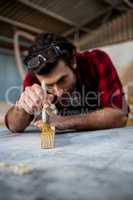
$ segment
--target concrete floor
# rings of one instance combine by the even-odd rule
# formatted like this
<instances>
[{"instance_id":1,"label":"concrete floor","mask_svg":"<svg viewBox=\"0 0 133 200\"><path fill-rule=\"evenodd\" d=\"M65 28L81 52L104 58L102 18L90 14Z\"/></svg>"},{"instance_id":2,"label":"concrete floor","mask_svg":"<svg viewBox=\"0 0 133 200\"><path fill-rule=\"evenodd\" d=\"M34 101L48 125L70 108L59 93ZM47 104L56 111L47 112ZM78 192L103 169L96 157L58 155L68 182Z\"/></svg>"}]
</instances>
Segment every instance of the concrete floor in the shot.
<instances>
[{"instance_id":1,"label":"concrete floor","mask_svg":"<svg viewBox=\"0 0 133 200\"><path fill-rule=\"evenodd\" d=\"M56 135L55 149L49 150L40 149L40 136L37 130L28 129L24 134L13 136L5 129L0 129L0 162L11 164L17 164L24 163L32 168L32 173L22 176L16 175L6 170L0 170L0 199L4 200L8 199L13 200L40 200L44 199L49 200L93 200L133 200L133 127L127 127L125 128L88 132L70 133Z\"/></svg>"}]
</instances>

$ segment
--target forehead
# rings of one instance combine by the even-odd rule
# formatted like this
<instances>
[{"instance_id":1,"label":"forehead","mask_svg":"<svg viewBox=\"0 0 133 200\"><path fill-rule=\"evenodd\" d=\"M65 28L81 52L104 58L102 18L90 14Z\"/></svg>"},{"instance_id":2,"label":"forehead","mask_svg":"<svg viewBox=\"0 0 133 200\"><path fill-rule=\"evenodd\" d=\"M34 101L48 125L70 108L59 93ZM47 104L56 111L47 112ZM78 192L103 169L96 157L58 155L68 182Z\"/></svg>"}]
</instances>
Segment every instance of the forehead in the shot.
<instances>
[{"instance_id":1,"label":"forehead","mask_svg":"<svg viewBox=\"0 0 133 200\"><path fill-rule=\"evenodd\" d=\"M56 82L63 76L67 75L70 71L70 69L63 60L59 60L58 64L57 64L49 74L43 75L36 75L37 77L40 81L44 80L46 84L51 84Z\"/></svg>"}]
</instances>

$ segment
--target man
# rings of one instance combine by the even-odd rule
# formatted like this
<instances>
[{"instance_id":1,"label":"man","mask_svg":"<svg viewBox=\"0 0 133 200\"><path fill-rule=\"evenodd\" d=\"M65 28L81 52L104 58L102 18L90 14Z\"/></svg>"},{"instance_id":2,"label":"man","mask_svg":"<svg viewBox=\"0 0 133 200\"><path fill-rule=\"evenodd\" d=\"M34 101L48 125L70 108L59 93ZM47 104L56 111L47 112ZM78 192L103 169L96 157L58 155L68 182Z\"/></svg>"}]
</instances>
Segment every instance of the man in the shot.
<instances>
[{"instance_id":1,"label":"man","mask_svg":"<svg viewBox=\"0 0 133 200\"><path fill-rule=\"evenodd\" d=\"M93 130L102 129L121 127L125 126L128 118L128 106L125 99L121 83L109 56L105 52L98 50L86 51L77 53L74 45L63 37L50 33L46 33L38 37L30 49L28 55L25 60L25 63L28 69L28 72L23 83L24 89L19 99L16 103L7 113L5 119L6 124L9 129L14 132L22 132L30 123L33 119L36 111L41 111L44 104L47 106L54 102L58 110L58 114L49 114L49 123L59 129ZM35 126L42 128L42 120L35 122ZM41 85L42 81L45 83L46 88L45 92Z\"/></svg>"}]
</instances>

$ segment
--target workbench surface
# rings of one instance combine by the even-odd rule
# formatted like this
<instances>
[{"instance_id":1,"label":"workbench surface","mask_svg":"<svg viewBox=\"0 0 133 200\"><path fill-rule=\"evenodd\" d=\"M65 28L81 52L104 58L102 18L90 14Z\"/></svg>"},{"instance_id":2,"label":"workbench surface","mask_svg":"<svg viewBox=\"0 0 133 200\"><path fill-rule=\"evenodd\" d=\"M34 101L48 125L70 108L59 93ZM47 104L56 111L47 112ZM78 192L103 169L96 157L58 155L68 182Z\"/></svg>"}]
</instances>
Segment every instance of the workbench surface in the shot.
<instances>
[{"instance_id":1,"label":"workbench surface","mask_svg":"<svg viewBox=\"0 0 133 200\"><path fill-rule=\"evenodd\" d=\"M32 172L26 175L21 176L21 175L14 174L6 170L0 170L0 200L44 200L42 199L50 200L129 200L133 200L133 127L128 127L124 128L96 131L60 134L56 134L55 148L50 150L40 149L40 135L38 130L32 129L29 128L25 133L17 135L13 135L6 129L0 129L0 162L7 163L13 165L26 164L32 168Z\"/></svg>"}]
</instances>

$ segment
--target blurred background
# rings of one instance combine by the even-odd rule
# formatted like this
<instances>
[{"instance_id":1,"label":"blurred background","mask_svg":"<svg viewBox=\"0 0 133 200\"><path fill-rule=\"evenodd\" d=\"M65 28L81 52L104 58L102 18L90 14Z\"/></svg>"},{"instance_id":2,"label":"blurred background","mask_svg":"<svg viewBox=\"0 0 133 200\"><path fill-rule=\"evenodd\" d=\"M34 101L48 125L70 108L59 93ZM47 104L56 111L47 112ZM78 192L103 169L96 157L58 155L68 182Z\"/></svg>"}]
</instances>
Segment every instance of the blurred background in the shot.
<instances>
[{"instance_id":1,"label":"blurred background","mask_svg":"<svg viewBox=\"0 0 133 200\"><path fill-rule=\"evenodd\" d=\"M32 42L37 35L43 32L56 32L66 37L75 43L78 50L89 50L95 48L99 48L105 50L110 56L119 74L121 80L123 84L127 99L129 103L131 112L129 118L128 125L133 124L133 0L73 0L69 1L63 0L8 0L0 0L0 126L4 126L4 117L5 113L16 100L19 96L22 89L22 82L26 72L22 60L27 53Z\"/></svg>"}]
</instances>

